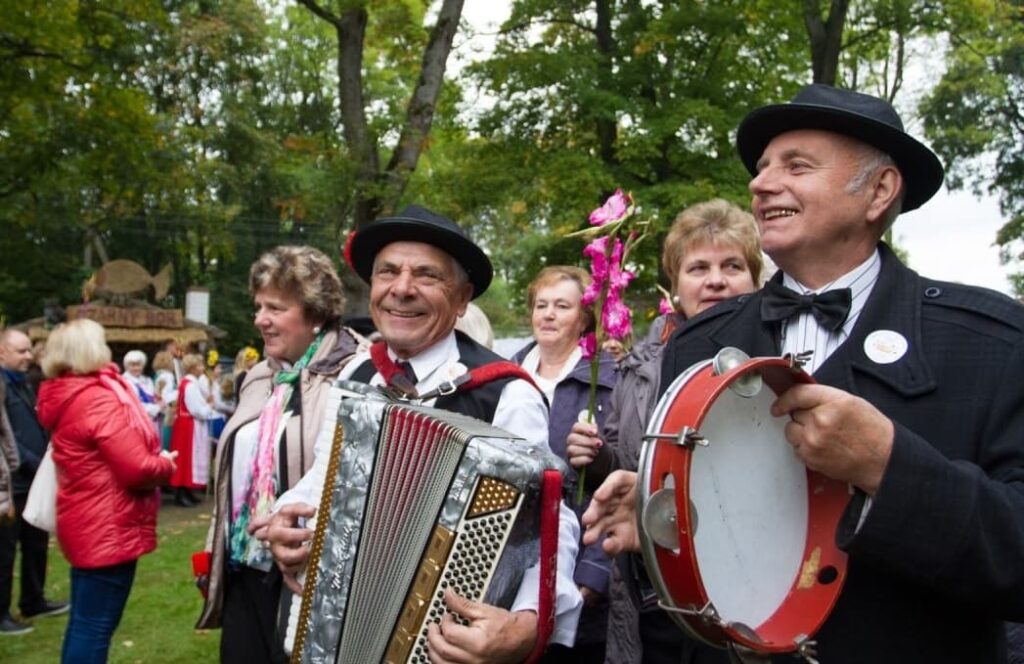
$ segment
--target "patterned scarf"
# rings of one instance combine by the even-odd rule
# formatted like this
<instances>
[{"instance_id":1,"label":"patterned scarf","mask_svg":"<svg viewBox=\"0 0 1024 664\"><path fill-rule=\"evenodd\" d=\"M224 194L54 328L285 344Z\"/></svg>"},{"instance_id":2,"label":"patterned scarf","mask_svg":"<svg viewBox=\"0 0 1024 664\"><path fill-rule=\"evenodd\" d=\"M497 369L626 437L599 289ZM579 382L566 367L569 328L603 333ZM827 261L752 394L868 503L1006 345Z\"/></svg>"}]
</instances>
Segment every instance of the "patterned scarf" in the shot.
<instances>
[{"instance_id":1,"label":"patterned scarf","mask_svg":"<svg viewBox=\"0 0 1024 664\"><path fill-rule=\"evenodd\" d=\"M246 498L235 511L230 526L229 543L230 561L265 570L269 569L272 562L269 550L247 532L247 528L252 519L271 514L278 491L278 480L275 461L276 444L281 435L285 412L301 373L318 350L325 334L321 333L317 336L301 358L289 370L281 369L274 378L275 386L269 399L261 411L258 423L257 444L252 460L252 469L249 485L245 493Z\"/></svg>"}]
</instances>

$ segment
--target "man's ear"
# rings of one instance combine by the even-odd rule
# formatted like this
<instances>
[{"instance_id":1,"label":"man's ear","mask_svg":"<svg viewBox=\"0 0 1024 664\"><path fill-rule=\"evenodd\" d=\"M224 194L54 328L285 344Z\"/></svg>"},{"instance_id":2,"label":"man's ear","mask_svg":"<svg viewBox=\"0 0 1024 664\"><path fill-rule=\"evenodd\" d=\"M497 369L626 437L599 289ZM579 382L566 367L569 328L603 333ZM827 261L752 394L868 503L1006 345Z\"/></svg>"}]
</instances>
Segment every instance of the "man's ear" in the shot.
<instances>
[{"instance_id":1,"label":"man's ear","mask_svg":"<svg viewBox=\"0 0 1024 664\"><path fill-rule=\"evenodd\" d=\"M457 312L459 317L462 317L466 312L473 295L473 285L467 281L462 287L458 295L458 299Z\"/></svg>"},{"instance_id":2,"label":"man's ear","mask_svg":"<svg viewBox=\"0 0 1024 664\"><path fill-rule=\"evenodd\" d=\"M873 179L871 187L871 198L867 212L867 220L871 223L875 223L885 218L887 212L898 200L903 188L903 177L897 167L891 165L882 167Z\"/></svg>"}]
</instances>

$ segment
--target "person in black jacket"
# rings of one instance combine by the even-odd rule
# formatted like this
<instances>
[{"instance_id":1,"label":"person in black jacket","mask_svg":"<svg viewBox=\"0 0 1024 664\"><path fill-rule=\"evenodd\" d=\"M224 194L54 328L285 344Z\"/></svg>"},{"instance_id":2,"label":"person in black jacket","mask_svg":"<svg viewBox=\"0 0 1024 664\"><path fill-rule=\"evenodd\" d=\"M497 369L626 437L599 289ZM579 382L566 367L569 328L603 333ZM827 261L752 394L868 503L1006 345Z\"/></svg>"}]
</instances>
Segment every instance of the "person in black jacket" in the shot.
<instances>
[{"instance_id":1,"label":"person in black jacket","mask_svg":"<svg viewBox=\"0 0 1024 664\"><path fill-rule=\"evenodd\" d=\"M23 618L57 615L68 611L69 605L65 602L48 601L44 596L49 534L27 523L22 517L30 486L47 447L47 435L37 420L35 411L36 395L28 381L26 372L33 360L31 340L21 331L9 329L0 334L0 371L4 385L4 406L16 443L20 462L17 469L12 475L12 485L16 515L13 521L0 524L0 636L26 633L32 630L32 626L16 619L9 613L12 598L14 563L19 542L21 547L21 588L19 607Z\"/></svg>"},{"instance_id":2,"label":"person in black jacket","mask_svg":"<svg viewBox=\"0 0 1024 664\"><path fill-rule=\"evenodd\" d=\"M789 418L785 436L800 460L811 469L850 484L855 492L836 531L836 542L849 556L846 582L831 614L815 638L821 662L1006 662L1005 620L1024 619L1024 441L1024 307L1000 294L979 288L925 279L906 267L880 239L899 213L922 206L941 186L944 170L932 151L905 133L896 111L880 98L814 84L802 90L791 103L756 109L740 124L737 139L740 154L751 175L752 204L764 248L781 270L762 291L726 302L693 319L670 340L664 356L662 390L681 372L730 345L755 356L812 351L807 368L819 384L791 387L772 404L772 415ZM613 530L609 548L634 548L637 534L622 508L629 508L632 478L619 473L594 495L601 508L586 516L589 538Z\"/></svg>"}]
</instances>

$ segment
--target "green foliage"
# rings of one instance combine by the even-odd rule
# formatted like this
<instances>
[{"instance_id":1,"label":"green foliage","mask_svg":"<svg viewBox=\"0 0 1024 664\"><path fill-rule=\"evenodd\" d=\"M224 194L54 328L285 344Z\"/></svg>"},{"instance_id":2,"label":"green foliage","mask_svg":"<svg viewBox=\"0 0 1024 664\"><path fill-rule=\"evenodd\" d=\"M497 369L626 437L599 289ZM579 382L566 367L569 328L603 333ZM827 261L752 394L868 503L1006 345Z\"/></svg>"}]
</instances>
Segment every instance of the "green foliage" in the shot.
<instances>
[{"instance_id":1,"label":"green foliage","mask_svg":"<svg viewBox=\"0 0 1024 664\"><path fill-rule=\"evenodd\" d=\"M169 304L181 305L188 285L212 288L212 322L228 330L227 352L254 340L246 275L253 260L276 243L309 243L335 254L359 204L359 166L342 137L336 30L305 7L286 0L112 0L96 2L9 0L0 4L0 245L0 308L11 323L40 315L44 298L78 303L81 284L98 265L94 237L112 258L134 259L154 273L170 262L175 275ZM811 76L803 4L758 0L516 0L491 56L470 66L443 87L431 132L401 200L422 203L462 221L491 254L503 286L483 305L499 326L521 326L525 286L542 265L581 262L582 240L565 239L617 186L630 191L657 228L634 256L640 279L629 292L639 313L654 306L660 241L676 212L716 195L746 206L748 176L733 154L734 128L750 108L787 98ZM1021 2L988 0L860 0L850 3L840 70L842 84L888 95L899 89L903 64L921 54L901 48L920 36L950 35L949 71L921 109L929 136L950 167L950 185L999 190L1008 220L998 239L1008 261L1018 256L1024 206L1021 121ZM364 6L368 17L363 69L367 116L383 164L396 145L430 34L431 3L425 0L323 2L334 12ZM996 179L987 178L992 166L979 155L995 154Z\"/></svg>"},{"instance_id":2,"label":"green foliage","mask_svg":"<svg viewBox=\"0 0 1024 664\"><path fill-rule=\"evenodd\" d=\"M656 220L660 234L683 207L718 195L746 205L748 177L733 152L734 127L751 107L790 95L807 76L803 28L798 8L780 9L776 3L755 1L673 2L519 0L501 31L493 57L469 68L470 81L478 90L466 96L494 100L488 109L464 109L468 130L437 135L427 158L430 166L418 172L409 190L472 224L476 237L501 259L503 273L518 297L537 270L545 264L579 263L583 242L561 237L585 225L588 213L618 187L631 191L646 215ZM654 293L659 247L657 237L639 246L635 266L642 269L634 293Z\"/></svg>"},{"instance_id":3,"label":"green foliage","mask_svg":"<svg viewBox=\"0 0 1024 664\"><path fill-rule=\"evenodd\" d=\"M947 166L947 184L952 188L972 187L976 193L983 191L999 195L1001 211L1008 219L995 238L1005 264L1024 260L1024 105L1024 2L1015 0L1008 2L972 2L974 11L957 17L945 75L921 104L927 134ZM1020 279L1018 274L1013 281L1019 287Z\"/></svg>"},{"instance_id":4,"label":"green foliage","mask_svg":"<svg viewBox=\"0 0 1024 664\"><path fill-rule=\"evenodd\" d=\"M0 41L0 198L0 224L11 231L0 236L0 250L7 259L0 268L0 298L13 321L39 315L39 301L56 294L64 304L78 303L80 285L99 263L85 264L82 259L91 237L99 238L111 258L132 258L154 272L171 262L175 277L170 303L181 306L186 286L214 286L212 322L230 330L229 347L253 340L246 275L251 262L265 249L283 242L337 246L333 218L344 201L336 192L350 172L334 134L334 91L320 76L333 52L319 27L302 14L286 29L249 0L232 0L216 3L121 1L105 3L38 3L14 0L2 8L6 39ZM310 47L306 51L281 40L286 35Z\"/></svg>"},{"instance_id":5,"label":"green foliage","mask_svg":"<svg viewBox=\"0 0 1024 664\"><path fill-rule=\"evenodd\" d=\"M910 61L917 56L924 56L928 52L913 53L914 44L928 43L934 37L949 29L952 18L969 9L970 0L952 0L938 4L932 0L854 0L850 5L843 36L838 85L863 91L893 100L905 84L905 71Z\"/></svg>"}]
</instances>

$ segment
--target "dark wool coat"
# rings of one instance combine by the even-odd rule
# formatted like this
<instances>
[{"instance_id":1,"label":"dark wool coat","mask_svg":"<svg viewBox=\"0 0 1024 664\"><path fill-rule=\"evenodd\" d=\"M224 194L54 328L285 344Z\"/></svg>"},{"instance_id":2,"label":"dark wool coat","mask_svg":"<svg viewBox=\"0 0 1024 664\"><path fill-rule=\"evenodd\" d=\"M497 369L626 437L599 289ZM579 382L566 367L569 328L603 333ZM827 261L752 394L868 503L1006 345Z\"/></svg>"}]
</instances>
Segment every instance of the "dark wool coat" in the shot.
<instances>
[{"instance_id":1,"label":"dark wool coat","mask_svg":"<svg viewBox=\"0 0 1024 664\"><path fill-rule=\"evenodd\" d=\"M855 494L835 536L849 556L847 580L835 607L817 637L821 662L1003 662L1007 656L1003 620L1024 620L1024 368L1024 306L989 290L925 279L902 265L889 249L881 244L881 275L848 339L814 374L818 381L864 398L895 422L895 440L885 475L861 528L856 528L865 496ZM661 389L690 365L712 356L724 346L735 346L754 356L779 354L779 326L760 321L761 292L728 301L693 319L668 342L664 358ZM908 340L908 351L896 362L878 365L865 354L865 338L875 330L892 330Z\"/></svg>"}]
</instances>

